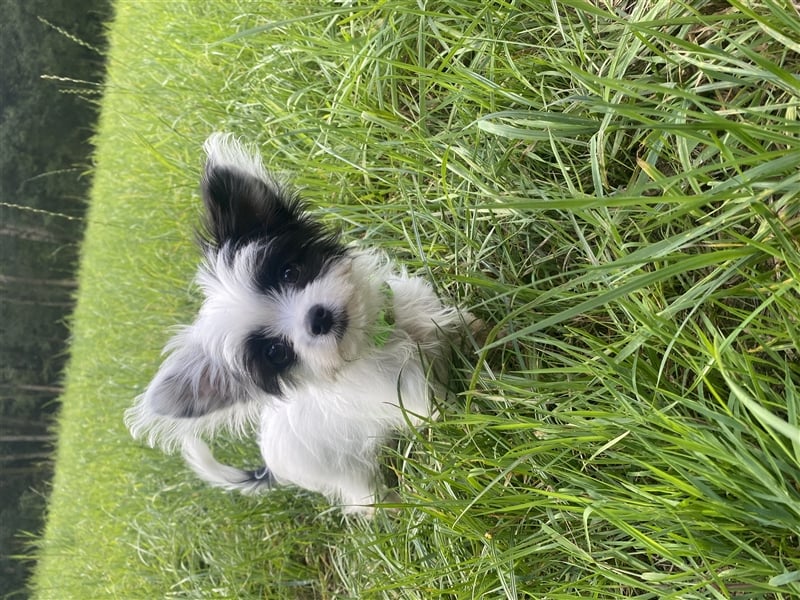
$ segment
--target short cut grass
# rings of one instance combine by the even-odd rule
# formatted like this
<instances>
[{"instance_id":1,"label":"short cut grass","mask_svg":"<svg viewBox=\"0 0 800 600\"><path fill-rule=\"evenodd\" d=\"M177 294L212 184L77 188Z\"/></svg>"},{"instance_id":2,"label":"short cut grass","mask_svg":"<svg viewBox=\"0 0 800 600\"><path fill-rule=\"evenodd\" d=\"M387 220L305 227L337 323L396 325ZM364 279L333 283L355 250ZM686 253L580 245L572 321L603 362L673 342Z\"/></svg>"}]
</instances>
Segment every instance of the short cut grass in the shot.
<instances>
[{"instance_id":1,"label":"short cut grass","mask_svg":"<svg viewBox=\"0 0 800 600\"><path fill-rule=\"evenodd\" d=\"M57 469L33 587L35 598L730 598L800 598L800 57L800 15L790 0L487 2L476 0L365 3L241 2L120 2L110 32L108 67L70 363L60 419ZM439 293L490 323L487 342L464 351L452 369L455 400L443 404L441 420L386 452L401 500L368 524L342 522L317 496L282 489L255 500L207 488L188 474L179 459L135 444L122 424L122 414L153 375L170 326L190 320L198 296L189 284L199 255L191 240L198 215L202 141L212 131L230 131L258 147L271 170L291 180L345 237L383 248L433 281ZM226 443L220 453L241 466L258 464L252 443Z\"/></svg>"}]
</instances>

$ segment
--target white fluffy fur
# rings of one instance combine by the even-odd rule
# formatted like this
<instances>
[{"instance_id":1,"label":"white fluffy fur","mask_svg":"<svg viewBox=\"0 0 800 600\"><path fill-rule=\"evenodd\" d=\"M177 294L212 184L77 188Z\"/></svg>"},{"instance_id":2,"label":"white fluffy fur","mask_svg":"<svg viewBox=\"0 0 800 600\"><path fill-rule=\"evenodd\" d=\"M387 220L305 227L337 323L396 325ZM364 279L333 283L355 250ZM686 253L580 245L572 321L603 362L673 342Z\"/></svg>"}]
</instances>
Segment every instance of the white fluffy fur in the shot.
<instances>
[{"instance_id":1,"label":"white fluffy fur","mask_svg":"<svg viewBox=\"0 0 800 600\"><path fill-rule=\"evenodd\" d=\"M443 306L428 283L397 268L381 253L353 249L329 262L319 275L302 288L266 293L253 284L253 273L260 253L270 252L269 239L244 245L231 257L209 252L196 277L205 299L194 323L179 330L167 347L167 357L150 385L125 416L132 435L169 450L181 449L190 467L203 479L217 486L252 493L260 484L248 478L249 473L217 462L201 438L225 429L244 435L253 426L259 427L259 447L274 484L293 485L321 493L348 512L370 515L381 486L376 461L379 448L393 432L417 426L430 417L432 395L441 391L451 343L464 327L464 317L455 309ZM289 384L284 386L279 399L257 388L248 374L242 347L253 330L290 340L297 358ZM228 135L213 135L205 144L209 166L225 165L281 189L262 167L258 155L247 151ZM348 314L347 326L342 335L313 335L306 324L307 314L317 304ZM232 401L229 406L188 418L170 415L185 390L199 397L221 395ZM380 313L389 308L396 325L385 345L375 343L372 330ZM382 288L386 283L392 289L390 308Z\"/></svg>"}]
</instances>

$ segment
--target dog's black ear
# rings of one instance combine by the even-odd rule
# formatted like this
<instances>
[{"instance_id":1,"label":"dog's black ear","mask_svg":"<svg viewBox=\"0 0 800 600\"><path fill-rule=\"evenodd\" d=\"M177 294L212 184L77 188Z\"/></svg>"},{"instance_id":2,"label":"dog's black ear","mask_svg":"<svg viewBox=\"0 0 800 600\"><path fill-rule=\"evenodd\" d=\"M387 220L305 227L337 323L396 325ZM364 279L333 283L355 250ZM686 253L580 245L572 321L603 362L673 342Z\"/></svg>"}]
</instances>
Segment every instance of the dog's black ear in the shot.
<instances>
[{"instance_id":1,"label":"dog's black ear","mask_svg":"<svg viewBox=\"0 0 800 600\"><path fill-rule=\"evenodd\" d=\"M233 250L257 238L265 238L277 234L296 223L303 213L300 203L294 194L267 174L263 168L258 154L250 154L230 135L214 134L204 143L208 156L201 185L206 214L205 231L206 243L217 249L227 245Z\"/></svg>"},{"instance_id":2,"label":"dog's black ear","mask_svg":"<svg viewBox=\"0 0 800 600\"><path fill-rule=\"evenodd\" d=\"M203 197L206 211L205 229L207 234L207 241L217 249L227 245L233 248L238 248L257 238L266 238L279 234L291 222L297 219L297 201L271 182L254 178L250 175L226 166L217 166L208 164L202 184Z\"/></svg>"},{"instance_id":3,"label":"dog's black ear","mask_svg":"<svg viewBox=\"0 0 800 600\"><path fill-rule=\"evenodd\" d=\"M191 328L187 328L173 339L169 347L172 351L165 360L144 394L144 402L153 415L185 419L202 417L246 400L247 396L245 389L225 366L206 352L197 341L193 339Z\"/></svg>"}]
</instances>

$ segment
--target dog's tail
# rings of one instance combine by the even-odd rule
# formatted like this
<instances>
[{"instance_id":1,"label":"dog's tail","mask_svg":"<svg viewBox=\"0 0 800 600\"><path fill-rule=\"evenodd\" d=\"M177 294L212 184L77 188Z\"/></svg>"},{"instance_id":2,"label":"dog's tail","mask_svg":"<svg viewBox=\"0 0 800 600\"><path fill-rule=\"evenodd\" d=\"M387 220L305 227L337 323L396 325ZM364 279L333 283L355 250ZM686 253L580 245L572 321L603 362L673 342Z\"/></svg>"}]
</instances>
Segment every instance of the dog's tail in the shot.
<instances>
[{"instance_id":1,"label":"dog's tail","mask_svg":"<svg viewBox=\"0 0 800 600\"><path fill-rule=\"evenodd\" d=\"M212 454L208 446L200 439L195 438L184 441L182 451L184 459L190 468L202 479L211 485L229 490L235 490L245 494L252 494L267 490L275 486L275 480L267 467L255 470L244 470L223 464L217 461Z\"/></svg>"}]
</instances>

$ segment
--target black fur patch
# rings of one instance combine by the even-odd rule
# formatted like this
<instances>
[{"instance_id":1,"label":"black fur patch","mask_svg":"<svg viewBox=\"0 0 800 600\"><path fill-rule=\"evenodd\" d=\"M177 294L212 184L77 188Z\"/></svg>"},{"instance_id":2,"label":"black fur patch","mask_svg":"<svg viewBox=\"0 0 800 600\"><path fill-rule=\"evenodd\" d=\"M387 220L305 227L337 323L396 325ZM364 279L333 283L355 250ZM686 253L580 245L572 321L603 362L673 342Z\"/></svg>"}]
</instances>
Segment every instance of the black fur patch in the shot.
<instances>
[{"instance_id":1,"label":"black fur patch","mask_svg":"<svg viewBox=\"0 0 800 600\"><path fill-rule=\"evenodd\" d=\"M206 212L205 227L201 235L205 243L217 250L225 248L232 253L255 240L277 241L287 259L284 263L301 262L312 253L327 256L340 254L345 250L335 235L311 218L297 195L271 182L267 182L232 168L207 165L202 184L202 191Z\"/></svg>"},{"instance_id":2,"label":"black fur patch","mask_svg":"<svg viewBox=\"0 0 800 600\"><path fill-rule=\"evenodd\" d=\"M346 250L335 233L330 231L310 216L301 200L294 194L282 188L231 168L207 166L202 185L206 214L205 226L201 238L206 249L224 252L230 262L240 248L256 241L262 242L263 250L261 260L253 275L255 284L264 292L291 285L302 288L319 275L331 259L344 255Z\"/></svg>"},{"instance_id":3,"label":"black fur patch","mask_svg":"<svg viewBox=\"0 0 800 600\"><path fill-rule=\"evenodd\" d=\"M296 362L296 356L289 341L278 337L266 337L259 333L254 333L246 340L244 350L246 363L256 385L269 394L278 395L282 394L281 379L287 380L287 373Z\"/></svg>"}]
</instances>

